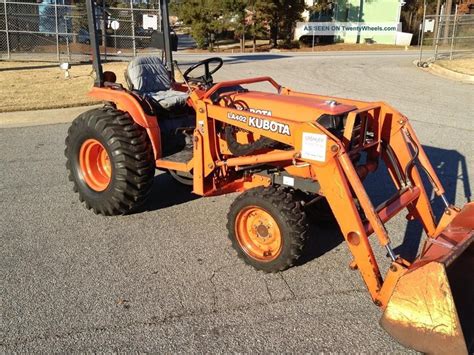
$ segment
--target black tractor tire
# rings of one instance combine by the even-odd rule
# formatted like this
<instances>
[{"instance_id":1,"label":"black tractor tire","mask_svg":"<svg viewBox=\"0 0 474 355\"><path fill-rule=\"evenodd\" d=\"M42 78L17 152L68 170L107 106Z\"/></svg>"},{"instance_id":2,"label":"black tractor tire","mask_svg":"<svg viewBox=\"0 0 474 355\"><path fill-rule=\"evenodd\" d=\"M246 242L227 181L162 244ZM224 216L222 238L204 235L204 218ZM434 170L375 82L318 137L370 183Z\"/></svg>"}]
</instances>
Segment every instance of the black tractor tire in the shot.
<instances>
[{"instance_id":1,"label":"black tractor tire","mask_svg":"<svg viewBox=\"0 0 474 355\"><path fill-rule=\"evenodd\" d=\"M65 141L65 155L67 159L66 165L69 175L69 180L73 182L73 190L79 194L80 201L85 203L86 209L92 209L94 213L108 216L128 214L134 211L144 203L150 192L153 183L155 167L152 147L145 129L135 123L128 113L106 106L102 108L90 110L78 116L72 123L68 131L68 135ZM101 191L91 188L85 179L80 163L81 148L87 140L98 141L105 149L110 167L108 185Z\"/></svg>"},{"instance_id":2,"label":"black tractor tire","mask_svg":"<svg viewBox=\"0 0 474 355\"><path fill-rule=\"evenodd\" d=\"M227 227L232 245L240 257L248 264L259 270L270 273L282 271L294 265L302 253L307 237L308 225L305 212L300 201L294 193L285 187L261 187L253 188L242 193L232 204L229 211ZM241 225L242 216L247 210L257 207L273 218L269 225L276 221L280 235L281 245L278 252L268 258L264 253L262 261L262 257L252 255L252 248L243 246L242 237L239 233L239 224ZM266 234L272 228L269 228L266 233L263 229L264 239L273 237L270 233ZM256 223L262 224L262 220ZM258 231L259 226L254 229Z\"/></svg>"}]
</instances>

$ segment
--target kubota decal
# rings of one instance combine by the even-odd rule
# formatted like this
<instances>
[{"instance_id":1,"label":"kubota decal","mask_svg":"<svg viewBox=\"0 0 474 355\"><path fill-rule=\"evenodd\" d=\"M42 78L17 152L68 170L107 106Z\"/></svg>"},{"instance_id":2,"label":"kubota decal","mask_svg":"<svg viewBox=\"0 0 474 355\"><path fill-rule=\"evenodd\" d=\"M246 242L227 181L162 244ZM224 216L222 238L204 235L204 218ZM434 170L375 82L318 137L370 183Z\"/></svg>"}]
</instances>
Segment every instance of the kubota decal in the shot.
<instances>
[{"instance_id":1,"label":"kubota decal","mask_svg":"<svg viewBox=\"0 0 474 355\"><path fill-rule=\"evenodd\" d=\"M272 116L272 111L268 110L260 109L249 108L248 111L252 113L263 115L270 116Z\"/></svg>"},{"instance_id":2,"label":"kubota decal","mask_svg":"<svg viewBox=\"0 0 474 355\"><path fill-rule=\"evenodd\" d=\"M247 123L248 126L276 133L283 134L289 136L291 135L289 125L271 120L259 118L258 117L248 116L241 114L236 114L232 112L228 112L227 115L228 119L229 119L244 123Z\"/></svg>"},{"instance_id":3,"label":"kubota decal","mask_svg":"<svg viewBox=\"0 0 474 355\"><path fill-rule=\"evenodd\" d=\"M282 134L290 136L290 130L288 125L278 122L270 120L258 118L250 116L248 119L248 124L249 126L273 132L277 132L280 134Z\"/></svg>"}]
</instances>

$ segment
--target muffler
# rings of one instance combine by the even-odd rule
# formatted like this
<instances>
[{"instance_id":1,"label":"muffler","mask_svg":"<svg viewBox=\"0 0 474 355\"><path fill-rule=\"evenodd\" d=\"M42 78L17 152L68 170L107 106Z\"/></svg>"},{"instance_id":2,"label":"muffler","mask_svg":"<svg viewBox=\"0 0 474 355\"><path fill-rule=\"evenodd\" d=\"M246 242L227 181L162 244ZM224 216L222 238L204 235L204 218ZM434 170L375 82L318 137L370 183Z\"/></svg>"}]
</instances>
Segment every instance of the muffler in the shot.
<instances>
[{"instance_id":1,"label":"muffler","mask_svg":"<svg viewBox=\"0 0 474 355\"><path fill-rule=\"evenodd\" d=\"M454 217L444 230L439 233L435 238L430 238L425 245L421 254L398 280L380 321L383 328L393 337L404 346L429 354L474 354L474 207L474 203L469 203Z\"/></svg>"}]
</instances>

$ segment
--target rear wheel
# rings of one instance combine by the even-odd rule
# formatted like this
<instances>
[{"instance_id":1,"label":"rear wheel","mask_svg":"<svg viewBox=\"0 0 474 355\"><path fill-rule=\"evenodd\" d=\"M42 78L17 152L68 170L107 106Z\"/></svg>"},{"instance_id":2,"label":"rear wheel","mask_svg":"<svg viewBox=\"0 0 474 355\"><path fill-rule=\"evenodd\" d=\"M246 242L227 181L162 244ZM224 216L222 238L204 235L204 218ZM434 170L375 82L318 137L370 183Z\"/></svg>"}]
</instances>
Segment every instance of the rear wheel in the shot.
<instances>
[{"instance_id":1,"label":"rear wheel","mask_svg":"<svg viewBox=\"0 0 474 355\"><path fill-rule=\"evenodd\" d=\"M65 155L67 159L66 166L69 173L69 180L74 183L74 191L78 192L80 200L97 214L114 215L126 214L134 210L144 202L150 192L154 176L154 164L152 148L145 130L133 122L128 114L110 107L87 111L76 118L69 129L66 144Z\"/></svg>"},{"instance_id":2,"label":"rear wheel","mask_svg":"<svg viewBox=\"0 0 474 355\"><path fill-rule=\"evenodd\" d=\"M258 187L242 193L231 206L228 216L228 232L233 246L244 261L257 269L267 272L275 272L284 270L292 266L301 255L306 238L307 230L306 216L298 199L288 189L272 187L265 188Z\"/></svg>"}]
</instances>

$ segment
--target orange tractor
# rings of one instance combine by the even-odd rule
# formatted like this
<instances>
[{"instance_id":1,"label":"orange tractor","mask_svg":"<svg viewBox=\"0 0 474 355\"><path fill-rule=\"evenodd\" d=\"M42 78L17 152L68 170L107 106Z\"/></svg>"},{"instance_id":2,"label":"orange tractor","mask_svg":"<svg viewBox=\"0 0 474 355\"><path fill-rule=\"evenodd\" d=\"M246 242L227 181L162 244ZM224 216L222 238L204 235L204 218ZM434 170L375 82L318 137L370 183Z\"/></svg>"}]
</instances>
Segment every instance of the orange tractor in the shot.
<instances>
[{"instance_id":1,"label":"orange tractor","mask_svg":"<svg viewBox=\"0 0 474 355\"><path fill-rule=\"evenodd\" d=\"M197 63L184 71L182 84L174 80L170 36L163 36L166 66L156 57L136 57L128 66L127 75L128 89L115 82L115 74L102 71L95 32L94 3L87 2L97 79L89 95L105 102L104 107L82 113L69 128L65 152L70 179L86 207L99 214L118 215L135 211L149 195L156 169L168 171L180 182L191 185L196 195L211 196L232 192L242 192L229 208L227 228L230 240L240 257L255 268L267 272L279 272L291 267L300 256L307 237L307 210L323 211L323 204L328 205L339 225L353 258L350 267L359 270L374 303L383 310L381 325L403 345L428 353L464 354L472 350L474 335L474 234L474 204L470 203L461 209L449 204L444 195L443 187L407 118L384 102L365 102L299 92L280 85L268 76L214 83L212 75L224 64L221 58L211 58ZM384 224L403 210L407 212L407 219L421 221L427 236L419 256L414 260L406 260L395 254ZM378 207L372 205L362 181L380 166L386 166L397 192ZM429 197L423 185L421 174L425 174L446 207L438 223L434 219ZM375 239L387 250L388 266L382 274L372 248ZM255 91L248 88L257 83L269 83L274 92ZM162 1L164 33L169 33L166 1Z\"/></svg>"}]
</instances>

